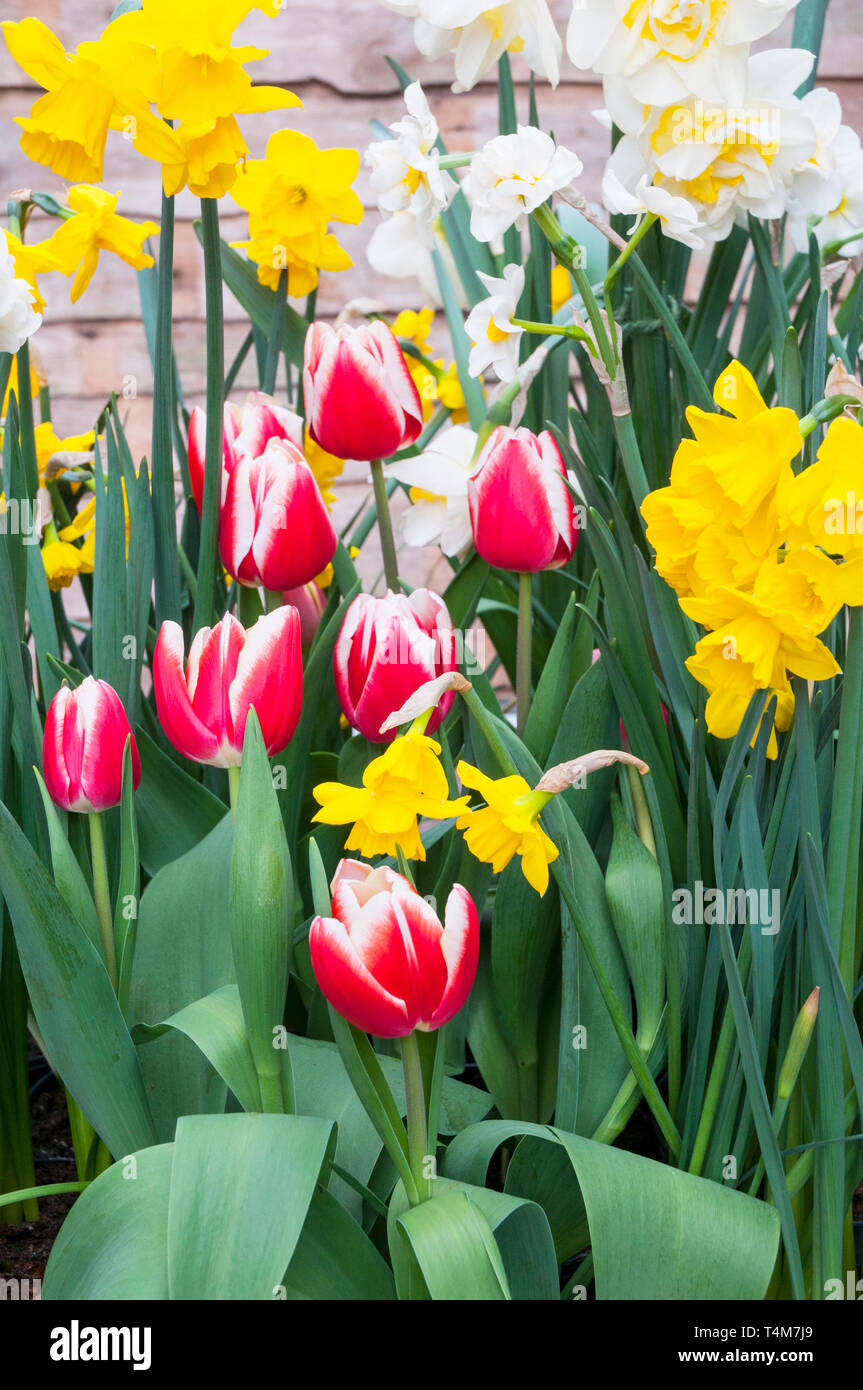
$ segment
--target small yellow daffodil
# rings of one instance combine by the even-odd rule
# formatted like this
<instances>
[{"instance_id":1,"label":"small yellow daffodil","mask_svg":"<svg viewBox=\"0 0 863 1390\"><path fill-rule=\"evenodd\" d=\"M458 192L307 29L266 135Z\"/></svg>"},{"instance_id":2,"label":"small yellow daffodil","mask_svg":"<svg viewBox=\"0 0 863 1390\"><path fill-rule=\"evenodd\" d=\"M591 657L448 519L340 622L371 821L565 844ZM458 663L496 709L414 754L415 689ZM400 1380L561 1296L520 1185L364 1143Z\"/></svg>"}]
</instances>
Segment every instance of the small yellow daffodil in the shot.
<instances>
[{"instance_id":1,"label":"small yellow daffodil","mask_svg":"<svg viewBox=\"0 0 863 1390\"><path fill-rule=\"evenodd\" d=\"M470 808L457 820L457 828L463 831L466 844L476 858L491 865L495 873L500 873L517 853L521 859L521 867L526 879L540 896L545 895L549 880L549 866L558 856L559 851L539 823L538 816L552 798L552 793L532 789L523 777L514 775L493 780L465 761L460 761L456 772L463 785L479 792L487 804L480 809Z\"/></svg>"},{"instance_id":2,"label":"small yellow daffodil","mask_svg":"<svg viewBox=\"0 0 863 1390\"><path fill-rule=\"evenodd\" d=\"M96 269L100 252L106 250L115 254L136 270L154 265L153 258L141 249L147 236L158 234L160 226L151 220L138 224L117 214L116 209L120 194L109 194L103 190L85 185L76 185L69 190L68 205L76 215L63 222L46 244L63 274L75 276L71 292L71 301L76 302L87 287Z\"/></svg>"}]
</instances>

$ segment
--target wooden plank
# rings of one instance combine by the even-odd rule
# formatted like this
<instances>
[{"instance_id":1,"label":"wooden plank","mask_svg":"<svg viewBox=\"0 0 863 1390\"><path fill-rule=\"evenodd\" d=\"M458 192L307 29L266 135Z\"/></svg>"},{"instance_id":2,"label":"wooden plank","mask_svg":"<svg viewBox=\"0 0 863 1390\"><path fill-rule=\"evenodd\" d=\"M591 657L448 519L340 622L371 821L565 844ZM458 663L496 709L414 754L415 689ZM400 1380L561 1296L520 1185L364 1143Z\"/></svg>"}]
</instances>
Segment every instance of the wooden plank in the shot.
<instances>
[{"instance_id":1,"label":"wooden plank","mask_svg":"<svg viewBox=\"0 0 863 1390\"><path fill-rule=\"evenodd\" d=\"M396 91L396 83L383 55L392 54L411 74L430 86L447 86L452 80L452 60L448 56L432 64L420 59L412 40L412 23L388 10L376 0L287 0L277 19L267 18L256 9L237 31L237 40L269 50L268 58L251 66L254 81L291 85L315 79L342 93L380 93ZM39 15L70 49L83 40L96 38L110 17L113 0L41 0L37 8L31 0L6 0L3 18L20 19L38 10ZM822 79L860 76L863 35L863 8L858 0L830 0L821 67ZM0 86L17 85L22 80L4 45L0 60ZM551 8L563 36L572 8L572 0L551 0ZM561 78L567 86L589 79L565 61ZM793 15L768 40L777 47L789 41ZM513 59L518 76L526 72L520 59Z\"/></svg>"}]
</instances>

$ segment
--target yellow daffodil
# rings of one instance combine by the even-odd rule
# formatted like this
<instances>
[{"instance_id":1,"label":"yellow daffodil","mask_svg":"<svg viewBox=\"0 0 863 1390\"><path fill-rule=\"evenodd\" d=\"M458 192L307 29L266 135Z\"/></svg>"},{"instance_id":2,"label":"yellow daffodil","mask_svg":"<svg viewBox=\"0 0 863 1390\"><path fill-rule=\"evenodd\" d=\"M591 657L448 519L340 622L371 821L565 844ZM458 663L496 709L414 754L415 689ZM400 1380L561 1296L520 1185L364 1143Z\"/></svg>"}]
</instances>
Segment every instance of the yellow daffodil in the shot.
<instances>
[{"instance_id":1,"label":"yellow daffodil","mask_svg":"<svg viewBox=\"0 0 863 1390\"><path fill-rule=\"evenodd\" d=\"M809 544L820 547L831 554L845 556L863 553L863 429L854 421L841 417L830 424L814 464L790 480L780 496L781 519L787 531L789 544Z\"/></svg>"},{"instance_id":2,"label":"yellow daffodil","mask_svg":"<svg viewBox=\"0 0 863 1390\"><path fill-rule=\"evenodd\" d=\"M319 270L346 270L353 262L327 228L328 222L359 223L363 215L363 206L351 187L359 172L360 158L358 151L347 149L321 150L310 137L291 130L281 130L269 139L264 160L246 161L231 190L231 196L249 215L249 240L233 244L244 247L250 260L257 265L259 282L276 289L283 268L288 271L288 292L292 295L305 295L317 285Z\"/></svg>"},{"instance_id":3,"label":"yellow daffodil","mask_svg":"<svg viewBox=\"0 0 863 1390\"><path fill-rule=\"evenodd\" d=\"M216 6L208 0L148 0L143 8L120 16L108 27L115 37L140 46L152 57L146 93L164 119L176 122L175 139L182 157L162 160L165 192L172 195L186 185L199 197L219 197L229 190L237 174L237 163L249 153L235 117L303 105L297 96L284 89L267 85L254 86L243 64L268 57L267 51L251 46L232 47L233 30L257 7L272 15L272 6L253 5L245 0L220 0Z\"/></svg>"},{"instance_id":4,"label":"yellow daffodil","mask_svg":"<svg viewBox=\"0 0 863 1390\"><path fill-rule=\"evenodd\" d=\"M109 25L97 42L81 42L73 53L67 53L59 39L39 19L27 18L19 22L5 21L2 26L9 52L22 69L47 91L35 101L28 118L16 118L23 131L20 145L29 158L52 169L57 176L72 182L99 182L102 178L108 128L123 131L141 154L161 162L179 158L177 139L167 124L152 113L144 87L155 79L156 65L150 50L122 42L114 25Z\"/></svg>"},{"instance_id":5,"label":"yellow daffodil","mask_svg":"<svg viewBox=\"0 0 863 1390\"><path fill-rule=\"evenodd\" d=\"M59 538L56 526L52 523L46 528L41 553L49 586L54 591L68 587L79 574L92 572L93 567L91 554L85 554L84 549Z\"/></svg>"},{"instance_id":6,"label":"yellow daffodil","mask_svg":"<svg viewBox=\"0 0 863 1390\"><path fill-rule=\"evenodd\" d=\"M137 270L154 265L153 257L142 250L143 241L150 235L159 234L159 225L151 220L138 224L117 214L116 209L120 194L110 194L101 189L81 184L69 189L68 204L76 215L63 222L54 233L47 244L63 274L75 276L71 292L71 301L76 302L87 287L96 269L100 252L107 249Z\"/></svg>"},{"instance_id":7,"label":"yellow daffodil","mask_svg":"<svg viewBox=\"0 0 863 1390\"><path fill-rule=\"evenodd\" d=\"M33 307L38 314L45 314L46 303L37 282L36 275L61 269L56 257L50 248L49 241L32 244L24 244L18 237L6 230L6 241L8 249L15 263L16 276L28 284L34 295Z\"/></svg>"},{"instance_id":8,"label":"yellow daffodil","mask_svg":"<svg viewBox=\"0 0 863 1390\"><path fill-rule=\"evenodd\" d=\"M547 891L549 877L548 865L558 858L559 851L539 823L538 816L552 798L552 793L532 789L523 777L515 775L493 780L463 761L456 767L459 778L463 785L479 792L487 804L479 809L470 808L457 820L457 828L464 831L465 842L473 855L483 862L490 863L495 873L500 873L517 853L520 857L522 870L526 879L541 897Z\"/></svg>"},{"instance_id":9,"label":"yellow daffodil","mask_svg":"<svg viewBox=\"0 0 863 1390\"><path fill-rule=\"evenodd\" d=\"M406 734L395 739L380 757L373 760L364 771L361 789L336 782L317 785L312 793L322 808L312 819L330 825L353 824L345 846L369 859L377 855L395 855L400 848L407 859L425 860L426 855L419 833L418 818L448 819L458 816L467 806L468 797L450 801L446 775L439 761L440 745L421 731L428 719L428 713L414 723Z\"/></svg>"},{"instance_id":10,"label":"yellow daffodil","mask_svg":"<svg viewBox=\"0 0 863 1390\"><path fill-rule=\"evenodd\" d=\"M34 432L38 473L40 486L46 482L46 469L53 458L58 454L68 453L92 455L95 439L95 431L62 439L55 433L52 422L48 421L35 426Z\"/></svg>"}]
</instances>

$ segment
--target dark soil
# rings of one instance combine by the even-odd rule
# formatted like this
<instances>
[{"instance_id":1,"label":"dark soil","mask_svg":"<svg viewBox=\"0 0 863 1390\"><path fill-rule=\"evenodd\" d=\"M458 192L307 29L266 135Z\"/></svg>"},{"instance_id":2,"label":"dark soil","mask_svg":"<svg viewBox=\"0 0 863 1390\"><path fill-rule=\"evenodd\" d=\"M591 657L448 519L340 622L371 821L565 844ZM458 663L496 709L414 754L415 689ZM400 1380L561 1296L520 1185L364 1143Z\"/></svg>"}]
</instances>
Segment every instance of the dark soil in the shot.
<instances>
[{"instance_id":1,"label":"dark soil","mask_svg":"<svg viewBox=\"0 0 863 1390\"><path fill-rule=\"evenodd\" d=\"M39 1200L39 1219L19 1224L0 1227L0 1278L42 1279L49 1254L60 1227L77 1194L60 1194ZM51 1076L35 1096L32 1106L32 1126L36 1184L43 1185L74 1181L77 1177L64 1091Z\"/></svg>"}]
</instances>

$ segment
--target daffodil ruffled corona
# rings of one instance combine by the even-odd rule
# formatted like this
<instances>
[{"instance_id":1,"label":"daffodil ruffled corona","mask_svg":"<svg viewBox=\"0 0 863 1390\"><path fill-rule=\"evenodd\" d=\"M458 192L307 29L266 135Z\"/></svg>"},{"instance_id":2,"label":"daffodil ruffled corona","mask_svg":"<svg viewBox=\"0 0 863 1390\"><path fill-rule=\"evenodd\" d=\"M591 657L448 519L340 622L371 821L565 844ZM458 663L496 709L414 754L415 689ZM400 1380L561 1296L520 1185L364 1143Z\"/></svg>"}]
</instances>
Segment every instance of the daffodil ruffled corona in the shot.
<instances>
[{"instance_id":1,"label":"daffodil ruffled corona","mask_svg":"<svg viewBox=\"0 0 863 1390\"><path fill-rule=\"evenodd\" d=\"M319 270L337 271L349 268L354 262L326 226L332 221L358 225L363 216L363 206L352 187L361 165L358 151L346 148L320 149L311 137L292 130L282 130L269 137L264 160L248 160L239 171L230 196L249 214L249 240L232 243L245 249L250 260L258 266L258 281L275 290L283 268L288 272L288 294L305 295L317 286Z\"/></svg>"},{"instance_id":2,"label":"daffodil ruffled corona","mask_svg":"<svg viewBox=\"0 0 863 1390\"><path fill-rule=\"evenodd\" d=\"M532 789L523 777L516 774L494 780L464 761L459 761L457 773L463 785L478 792L487 804L483 808L468 808L457 821L457 828L463 831L468 850L478 859L491 865L495 873L500 873L517 853L520 857L522 870L526 879L540 896L545 895L549 880L549 864L557 859L559 851L540 824L537 817L552 798L552 793Z\"/></svg>"},{"instance_id":3,"label":"daffodil ruffled corona","mask_svg":"<svg viewBox=\"0 0 863 1390\"><path fill-rule=\"evenodd\" d=\"M768 743L768 757L777 756L776 732L790 726L794 702L789 675L819 681L841 674L836 659L820 637L845 605L863 604L863 525L858 536L856 511L849 517L846 504L863 477L863 430L853 421L842 418L831 423L815 463L795 475L792 465L804 442L797 417L789 409L767 406L747 370L734 361L715 385L715 402L730 414L708 414L690 407L686 416L696 438L682 442L673 462L670 484L649 494L642 507L658 571L676 591L685 614L709 630L686 663L691 674L708 692L706 715L709 731L724 739L735 735L754 693L765 690L776 697L774 724Z\"/></svg>"},{"instance_id":4,"label":"daffodil ruffled corona","mask_svg":"<svg viewBox=\"0 0 863 1390\"><path fill-rule=\"evenodd\" d=\"M413 724L406 734L395 739L380 757L373 760L364 771L360 788L336 782L318 784L312 793L322 809L313 816L314 821L330 825L353 825L344 848L357 851L365 858L396 854L400 848L407 859L424 861L426 856L419 832L418 818L450 819L459 816L467 807L468 797L450 800L446 775L439 759L441 745L421 731L428 719L428 714Z\"/></svg>"}]
</instances>

